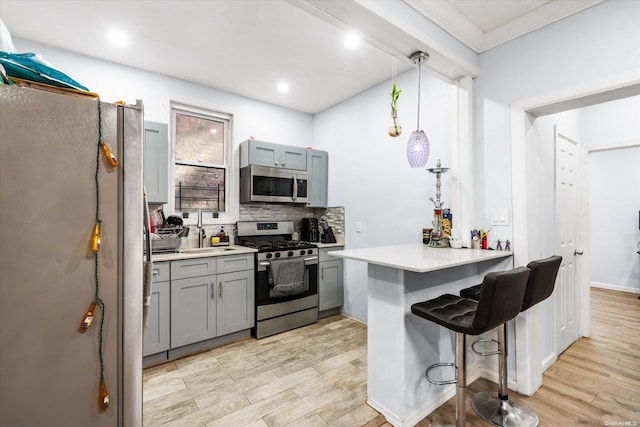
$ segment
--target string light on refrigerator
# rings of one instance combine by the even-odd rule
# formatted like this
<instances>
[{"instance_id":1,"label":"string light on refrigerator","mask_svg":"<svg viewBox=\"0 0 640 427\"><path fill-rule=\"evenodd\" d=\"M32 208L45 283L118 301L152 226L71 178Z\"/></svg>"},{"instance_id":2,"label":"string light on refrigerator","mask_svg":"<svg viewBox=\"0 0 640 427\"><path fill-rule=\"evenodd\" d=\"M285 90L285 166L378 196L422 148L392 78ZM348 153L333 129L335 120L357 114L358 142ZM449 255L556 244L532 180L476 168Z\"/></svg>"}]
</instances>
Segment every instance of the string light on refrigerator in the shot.
<instances>
[{"instance_id":1,"label":"string light on refrigerator","mask_svg":"<svg viewBox=\"0 0 640 427\"><path fill-rule=\"evenodd\" d=\"M93 322L95 315L96 305L100 311L99 326L99 347L98 351L100 368L100 384L98 394L99 410L106 411L110 405L110 399L104 376L104 363L103 350L104 332L105 306L103 301L100 296L99 252L101 244L101 230L102 220L100 214L100 185L99 181L100 163L100 153L102 152L105 158L110 165L115 168L119 165L118 161L109 148L103 140L102 135L101 104L99 96L97 100L98 112L98 139L96 155L95 182L96 206L95 213L96 211L95 223L90 240L90 249L93 255L94 263L94 280L95 288L94 301L92 301L80 324L79 332L84 333L89 329Z\"/></svg>"}]
</instances>

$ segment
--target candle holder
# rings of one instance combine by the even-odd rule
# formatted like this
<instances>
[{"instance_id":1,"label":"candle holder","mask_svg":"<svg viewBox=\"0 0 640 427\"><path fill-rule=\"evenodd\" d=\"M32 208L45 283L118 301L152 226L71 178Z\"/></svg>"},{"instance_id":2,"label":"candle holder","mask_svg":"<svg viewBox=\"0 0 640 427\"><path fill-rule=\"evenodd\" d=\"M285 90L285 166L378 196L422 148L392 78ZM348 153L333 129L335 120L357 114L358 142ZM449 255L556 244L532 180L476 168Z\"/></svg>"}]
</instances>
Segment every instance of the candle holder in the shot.
<instances>
[{"instance_id":1,"label":"candle holder","mask_svg":"<svg viewBox=\"0 0 640 427\"><path fill-rule=\"evenodd\" d=\"M441 200L441 175L446 172L451 168L443 168L441 165L441 160L438 158L436 167L427 169L431 173L436 173L436 198L434 201L433 197L428 198L434 203L434 210L433 229L431 233L429 244L430 247L439 248L444 248L449 247L449 236L444 231L442 220L443 220L443 208L442 210L443 203Z\"/></svg>"}]
</instances>

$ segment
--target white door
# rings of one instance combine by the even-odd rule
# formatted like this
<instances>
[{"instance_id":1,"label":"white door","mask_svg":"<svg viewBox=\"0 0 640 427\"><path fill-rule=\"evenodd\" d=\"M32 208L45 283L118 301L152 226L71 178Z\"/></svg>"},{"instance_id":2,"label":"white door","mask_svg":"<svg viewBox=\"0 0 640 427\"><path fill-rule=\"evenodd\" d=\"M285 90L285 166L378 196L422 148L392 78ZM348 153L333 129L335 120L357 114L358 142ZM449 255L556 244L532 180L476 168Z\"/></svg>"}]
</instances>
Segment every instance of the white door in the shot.
<instances>
[{"instance_id":1,"label":"white door","mask_svg":"<svg viewBox=\"0 0 640 427\"><path fill-rule=\"evenodd\" d=\"M582 223L580 210L581 196L581 149L577 141L561 133L556 126L555 133L555 240L556 254L562 256L562 261L559 272L554 293L555 317L555 333L556 355L559 355L578 338L580 318L580 270L578 265L580 249L577 245L577 238Z\"/></svg>"}]
</instances>

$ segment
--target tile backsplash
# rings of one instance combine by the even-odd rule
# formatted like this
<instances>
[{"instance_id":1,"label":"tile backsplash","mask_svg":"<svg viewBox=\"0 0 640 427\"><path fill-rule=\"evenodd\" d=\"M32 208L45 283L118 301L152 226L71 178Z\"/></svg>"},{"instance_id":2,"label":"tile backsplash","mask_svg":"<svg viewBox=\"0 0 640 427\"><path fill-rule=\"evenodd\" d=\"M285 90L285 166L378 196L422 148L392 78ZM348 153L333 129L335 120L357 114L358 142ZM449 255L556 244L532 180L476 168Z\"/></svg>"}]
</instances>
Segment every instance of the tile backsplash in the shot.
<instances>
[{"instance_id":1,"label":"tile backsplash","mask_svg":"<svg viewBox=\"0 0 640 427\"><path fill-rule=\"evenodd\" d=\"M294 221L294 231L300 235L301 218L316 218L320 219L324 216L336 236L344 235L345 219L345 207L311 208L300 206L281 204L253 203L251 204L240 204L239 221ZM235 242L236 230L236 223L231 224L224 224L208 225L204 227L206 236L208 237L215 236L223 227L227 234L229 234L232 242ZM190 226L192 233L189 234L189 239L197 239L197 234L194 226ZM198 245L191 241L190 246ZM208 246L209 242L207 239L206 243Z\"/></svg>"},{"instance_id":2,"label":"tile backsplash","mask_svg":"<svg viewBox=\"0 0 640 427\"><path fill-rule=\"evenodd\" d=\"M312 208L301 206L282 204L253 203L251 204L240 204L240 210L239 215L240 221L285 221L289 220L294 221L296 232L300 233L300 220L303 218L320 218L324 216L336 235L340 235L344 234L344 226L345 222L344 207Z\"/></svg>"}]
</instances>

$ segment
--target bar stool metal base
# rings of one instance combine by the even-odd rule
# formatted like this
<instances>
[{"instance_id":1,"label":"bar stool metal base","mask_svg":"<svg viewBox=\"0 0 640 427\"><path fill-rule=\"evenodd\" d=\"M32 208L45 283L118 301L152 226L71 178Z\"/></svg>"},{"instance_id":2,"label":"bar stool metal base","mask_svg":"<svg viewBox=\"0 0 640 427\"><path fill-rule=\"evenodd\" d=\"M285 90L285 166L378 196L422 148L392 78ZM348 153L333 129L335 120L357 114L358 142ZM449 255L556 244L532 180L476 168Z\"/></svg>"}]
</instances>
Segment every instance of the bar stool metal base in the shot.
<instances>
[{"instance_id":1,"label":"bar stool metal base","mask_svg":"<svg viewBox=\"0 0 640 427\"><path fill-rule=\"evenodd\" d=\"M472 407L477 415L496 426L507 427L538 427L539 421L537 414L527 405L522 401L512 398L505 400L501 399L496 392L479 392L474 394L471 400Z\"/></svg>"}]
</instances>

